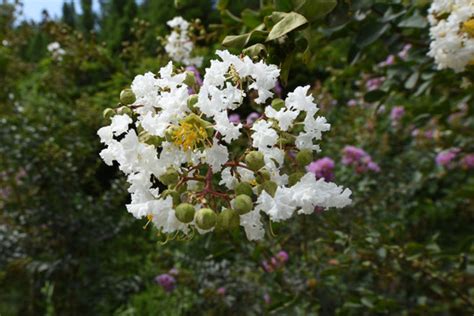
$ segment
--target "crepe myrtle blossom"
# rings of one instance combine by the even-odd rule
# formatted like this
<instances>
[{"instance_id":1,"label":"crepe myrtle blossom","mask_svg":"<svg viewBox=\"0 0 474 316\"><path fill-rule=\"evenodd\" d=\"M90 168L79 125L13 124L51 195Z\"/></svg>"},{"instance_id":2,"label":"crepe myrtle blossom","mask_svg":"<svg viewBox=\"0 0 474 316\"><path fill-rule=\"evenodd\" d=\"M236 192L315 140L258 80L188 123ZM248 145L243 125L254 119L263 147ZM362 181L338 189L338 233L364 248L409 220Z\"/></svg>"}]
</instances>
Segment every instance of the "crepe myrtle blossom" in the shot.
<instances>
[{"instance_id":1,"label":"crepe myrtle blossom","mask_svg":"<svg viewBox=\"0 0 474 316\"><path fill-rule=\"evenodd\" d=\"M309 164L306 168L307 170L315 175L317 179L323 179L326 181L332 181L334 178L334 174L333 172L335 165L334 161L331 158L327 157L323 157L323 158L316 160Z\"/></svg>"},{"instance_id":2,"label":"crepe myrtle blossom","mask_svg":"<svg viewBox=\"0 0 474 316\"><path fill-rule=\"evenodd\" d=\"M454 159L459 155L460 149L458 148L452 148L445 150L438 153L435 159L435 161L438 166L445 167L451 167Z\"/></svg>"},{"instance_id":3,"label":"crepe myrtle blossom","mask_svg":"<svg viewBox=\"0 0 474 316\"><path fill-rule=\"evenodd\" d=\"M434 59L438 69L443 69L450 68L457 72L461 72L465 70L467 66L474 62L474 2L471 0L434 0L428 12L428 18L430 25L430 35L431 39L430 48L428 55Z\"/></svg>"},{"instance_id":4,"label":"crepe myrtle blossom","mask_svg":"<svg viewBox=\"0 0 474 316\"><path fill-rule=\"evenodd\" d=\"M376 172L380 172L380 168L378 164L372 160L372 157L362 149L354 146L346 146L343 150L343 155L342 162L344 165L353 166L357 173L364 173L369 171Z\"/></svg>"},{"instance_id":5,"label":"crepe myrtle blossom","mask_svg":"<svg viewBox=\"0 0 474 316\"><path fill-rule=\"evenodd\" d=\"M378 90L385 80L385 77L375 77L377 78L372 78L366 81L365 86L366 84L366 89L369 91Z\"/></svg>"},{"instance_id":6,"label":"crepe myrtle blossom","mask_svg":"<svg viewBox=\"0 0 474 316\"><path fill-rule=\"evenodd\" d=\"M51 54L52 58L58 61L62 61L62 59L65 54L66 53L64 49L62 49L60 44L57 42L53 42L49 44L48 43L47 49Z\"/></svg>"},{"instance_id":7,"label":"crepe myrtle blossom","mask_svg":"<svg viewBox=\"0 0 474 316\"><path fill-rule=\"evenodd\" d=\"M465 155L461 160L461 164L463 168L468 169L473 169L474 167L474 153L472 153Z\"/></svg>"},{"instance_id":8,"label":"crepe myrtle blossom","mask_svg":"<svg viewBox=\"0 0 474 316\"><path fill-rule=\"evenodd\" d=\"M189 35L189 22L185 20L182 17L178 16L167 22L167 25L172 28L172 32L167 36L166 41L165 50L172 60L176 62L181 63L187 66L191 66L193 65L199 67L202 65L203 57L191 57L194 48L194 44L192 40Z\"/></svg>"},{"instance_id":9,"label":"crepe myrtle blossom","mask_svg":"<svg viewBox=\"0 0 474 316\"><path fill-rule=\"evenodd\" d=\"M289 256L287 252L283 250L279 252L274 256L267 260L263 260L262 262L262 266L265 272L266 272L270 273L283 267L288 260Z\"/></svg>"},{"instance_id":10,"label":"crepe myrtle blossom","mask_svg":"<svg viewBox=\"0 0 474 316\"><path fill-rule=\"evenodd\" d=\"M210 60L210 67L205 70L201 87L190 81L186 73L174 68L172 62L160 69L158 75L150 72L135 77L130 88L121 91L119 108L105 110L104 114L111 122L97 131L105 147L99 154L107 165L116 165L127 177L131 199L126 209L136 218L146 218L166 239L191 238L196 232L202 234L214 231L234 230L242 226L249 240L262 239L265 234L264 223L270 221L277 222L287 220L296 214L312 214L316 206L326 209L333 207L342 208L350 203L351 191L326 180L317 178L304 168L314 160L323 133L331 128L325 118L317 115L318 108L308 86L298 87L283 99L275 98L273 90L280 74L280 68L261 61L255 62L248 57L235 56L226 51L217 51L218 59ZM249 107L250 102L263 104L265 115L252 114L251 125L229 115L242 107ZM188 95L189 84L199 89L196 94Z\"/></svg>"},{"instance_id":11,"label":"crepe myrtle blossom","mask_svg":"<svg viewBox=\"0 0 474 316\"><path fill-rule=\"evenodd\" d=\"M159 285L167 292L171 292L175 289L176 285L176 280L172 275L168 273L164 273L155 277L155 282Z\"/></svg>"},{"instance_id":12,"label":"crepe myrtle blossom","mask_svg":"<svg viewBox=\"0 0 474 316\"><path fill-rule=\"evenodd\" d=\"M399 125L400 121L403 117L405 114L405 110L403 106L396 106L394 107L393 107L390 113L390 115L391 123L392 127L396 127Z\"/></svg>"}]
</instances>

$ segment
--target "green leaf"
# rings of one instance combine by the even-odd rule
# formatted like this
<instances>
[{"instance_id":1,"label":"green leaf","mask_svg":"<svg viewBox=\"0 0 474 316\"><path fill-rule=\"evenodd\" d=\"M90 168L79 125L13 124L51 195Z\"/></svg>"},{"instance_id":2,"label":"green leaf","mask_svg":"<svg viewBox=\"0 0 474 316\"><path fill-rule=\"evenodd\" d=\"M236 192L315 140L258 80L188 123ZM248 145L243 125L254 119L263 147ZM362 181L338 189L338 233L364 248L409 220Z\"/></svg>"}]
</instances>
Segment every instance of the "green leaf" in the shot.
<instances>
[{"instance_id":1,"label":"green leaf","mask_svg":"<svg viewBox=\"0 0 474 316\"><path fill-rule=\"evenodd\" d=\"M243 50L243 53L251 57L262 57L266 55L267 53L266 46L260 43L257 43Z\"/></svg>"},{"instance_id":2,"label":"green leaf","mask_svg":"<svg viewBox=\"0 0 474 316\"><path fill-rule=\"evenodd\" d=\"M399 27L406 28L424 28L427 26L428 22L426 18L424 16L420 15L419 11L417 9L413 15L401 21L398 25Z\"/></svg>"},{"instance_id":3,"label":"green leaf","mask_svg":"<svg viewBox=\"0 0 474 316\"><path fill-rule=\"evenodd\" d=\"M291 0L274 0L274 5L276 9L276 10L285 12L290 11L294 8L293 7Z\"/></svg>"},{"instance_id":4,"label":"green leaf","mask_svg":"<svg viewBox=\"0 0 474 316\"><path fill-rule=\"evenodd\" d=\"M375 90L367 92L364 96L364 100L367 102L372 103L378 101L383 98L386 94L386 92L381 90Z\"/></svg>"},{"instance_id":5,"label":"green leaf","mask_svg":"<svg viewBox=\"0 0 474 316\"><path fill-rule=\"evenodd\" d=\"M388 24L382 23L375 21L370 21L365 23L362 28L359 32L356 37L356 45L362 48L368 46L374 42L389 29L390 25Z\"/></svg>"},{"instance_id":6,"label":"green leaf","mask_svg":"<svg viewBox=\"0 0 474 316\"><path fill-rule=\"evenodd\" d=\"M410 75L410 76L406 82L405 83L405 88L408 89L413 89L418 81L420 75L421 74L417 71Z\"/></svg>"},{"instance_id":7,"label":"green leaf","mask_svg":"<svg viewBox=\"0 0 474 316\"><path fill-rule=\"evenodd\" d=\"M331 12L335 8L337 4L337 0L292 0L295 10L299 13L305 16L309 21L313 21L324 17Z\"/></svg>"},{"instance_id":8,"label":"green leaf","mask_svg":"<svg viewBox=\"0 0 474 316\"><path fill-rule=\"evenodd\" d=\"M375 307L374 306L372 302L372 301L367 298L365 298L365 297L361 299L361 303L365 306L371 309Z\"/></svg>"},{"instance_id":9,"label":"green leaf","mask_svg":"<svg viewBox=\"0 0 474 316\"><path fill-rule=\"evenodd\" d=\"M241 18L244 24L251 29L255 28L262 23L261 19L258 12L247 8L248 9L243 10L241 14Z\"/></svg>"},{"instance_id":10,"label":"green leaf","mask_svg":"<svg viewBox=\"0 0 474 316\"><path fill-rule=\"evenodd\" d=\"M291 12L286 15L277 23L273 27L268 35L266 41L274 40L289 33L290 32L307 24L309 24L305 17L295 12Z\"/></svg>"},{"instance_id":11,"label":"green leaf","mask_svg":"<svg viewBox=\"0 0 474 316\"><path fill-rule=\"evenodd\" d=\"M242 49L252 44L264 41L267 35L267 32L262 31L258 30L254 30L250 32L245 34L239 35L230 35L225 37L222 43L222 45L228 47L232 47L240 49Z\"/></svg>"}]
</instances>

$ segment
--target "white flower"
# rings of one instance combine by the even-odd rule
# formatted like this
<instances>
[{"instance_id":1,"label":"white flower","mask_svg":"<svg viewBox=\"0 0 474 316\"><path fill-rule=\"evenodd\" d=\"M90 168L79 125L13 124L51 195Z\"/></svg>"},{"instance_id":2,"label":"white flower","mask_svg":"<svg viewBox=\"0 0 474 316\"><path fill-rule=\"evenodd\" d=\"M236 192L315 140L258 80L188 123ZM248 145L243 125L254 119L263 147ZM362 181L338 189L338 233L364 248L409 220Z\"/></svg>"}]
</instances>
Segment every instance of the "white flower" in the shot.
<instances>
[{"instance_id":1,"label":"white flower","mask_svg":"<svg viewBox=\"0 0 474 316\"><path fill-rule=\"evenodd\" d=\"M112 131L115 136L118 136L128 131L128 126L133 122L131 118L126 114L122 114L124 115L116 115L112 117L111 121L112 121L110 126L111 126Z\"/></svg>"},{"instance_id":2,"label":"white flower","mask_svg":"<svg viewBox=\"0 0 474 316\"><path fill-rule=\"evenodd\" d=\"M165 46L165 50L167 53L174 61L182 63L186 65L194 65L200 67L202 63L203 59L202 57L191 57L192 52L194 47L194 44L188 34L189 23L181 17L176 17L166 23L166 24L174 30L171 33L167 38L167 42Z\"/></svg>"},{"instance_id":3,"label":"white flower","mask_svg":"<svg viewBox=\"0 0 474 316\"><path fill-rule=\"evenodd\" d=\"M430 48L428 55L434 58L439 69L451 68L456 72L464 71L467 65L474 61L474 39L472 35L465 31L463 25L474 18L474 2L471 0L453 0L449 1L443 0L434 0L430 8L428 19L430 23L430 35L431 39Z\"/></svg>"},{"instance_id":4,"label":"white flower","mask_svg":"<svg viewBox=\"0 0 474 316\"><path fill-rule=\"evenodd\" d=\"M284 158L293 148L319 150L317 142L330 127L324 117L316 117L317 108L313 96L309 95L309 86L299 87L289 94L280 110L267 106L264 115L251 125L234 124L229 121L229 111L233 112L249 101L245 99L252 88L258 92L257 102L265 102L272 94L271 90L279 76L279 69L273 65L267 65L262 62L255 63L248 57L241 58L226 51L218 51L221 60L213 60L204 77L203 84L197 95L198 102L191 110L187 102L196 96L189 96L184 73L175 72L171 62L160 69L157 75L150 72L135 77L131 86L137 100L129 108L136 113L132 117L125 114L112 116L110 125L100 128L97 133L105 147L99 154L107 165L116 164L127 177L131 200L126 209L136 218L146 217L162 232L168 234L179 231L185 234L195 230L202 234L210 232L215 228L201 230L195 221L185 224L177 219L173 205L175 197L160 192L161 185L157 181L167 184L169 190L178 190L182 185L190 194L181 195L181 202L188 201L197 209L218 205L217 213L237 195L236 186L242 182L246 183L245 189L251 189L257 198L252 211L240 216L240 224L244 229L249 240L263 239L265 233L261 217L264 212L271 221L279 222L290 219L294 214L311 214L317 206L325 208L347 206L350 202L351 191L333 183L317 180L312 173L307 173L294 186L288 187L289 173L293 173L293 166ZM257 172L250 170L244 162L244 156L255 149L263 155L262 169ZM273 196L259 189L257 183L267 173L270 181L276 182L277 188ZM175 28L186 28L188 23L177 17L168 24ZM304 126L298 135L291 129L296 124Z\"/></svg>"},{"instance_id":5,"label":"white flower","mask_svg":"<svg viewBox=\"0 0 474 316\"><path fill-rule=\"evenodd\" d=\"M229 159L229 155L227 147L224 146L219 144L217 139L215 139L214 138L212 147L208 148L205 149L203 154L204 158L204 162L210 165L214 173L215 172L219 172L221 169L222 165L226 163Z\"/></svg>"},{"instance_id":6,"label":"white flower","mask_svg":"<svg viewBox=\"0 0 474 316\"><path fill-rule=\"evenodd\" d=\"M253 125L251 129L255 132L252 135L252 146L256 148L261 151L264 151L271 148L277 143L278 139L278 135L276 131L271 127L272 123L262 120L257 120Z\"/></svg>"},{"instance_id":7,"label":"white flower","mask_svg":"<svg viewBox=\"0 0 474 316\"><path fill-rule=\"evenodd\" d=\"M240 225L243 226L248 240L259 240L263 239L265 232L263 228L263 224L261 221L261 216L259 210L256 209L240 216Z\"/></svg>"}]
</instances>

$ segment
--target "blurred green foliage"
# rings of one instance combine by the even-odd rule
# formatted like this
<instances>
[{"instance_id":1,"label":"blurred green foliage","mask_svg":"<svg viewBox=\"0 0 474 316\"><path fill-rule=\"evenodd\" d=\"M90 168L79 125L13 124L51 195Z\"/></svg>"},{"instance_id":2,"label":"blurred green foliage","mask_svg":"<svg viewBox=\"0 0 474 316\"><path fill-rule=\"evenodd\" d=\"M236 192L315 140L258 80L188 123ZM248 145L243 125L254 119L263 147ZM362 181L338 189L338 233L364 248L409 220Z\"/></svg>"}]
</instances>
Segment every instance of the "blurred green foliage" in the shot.
<instances>
[{"instance_id":1,"label":"blurred green foliage","mask_svg":"<svg viewBox=\"0 0 474 316\"><path fill-rule=\"evenodd\" d=\"M437 70L428 56L429 39L426 19L427 1L323 0L202 1L134 0L101 1L101 13L92 12L89 1L81 1L81 16L73 5L64 4L62 21L21 22L13 4L0 3L0 263L0 315L23 315L273 315L466 315L474 313L474 211L474 173L459 164L449 169L435 165L435 155L443 149L458 147L462 153L474 153L473 69L461 74ZM249 243L240 233L198 236L188 243L171 242L163 246L153 230L142 228L145 222L136 221L126 211L127 195L125 182L114 167L108 167L99 160L100 143L95 131L105 123L101 111L116 104L119 93L138 74L159 69L168 59L157 36L167 36L166 21L177 15L200 19L208 32L199 42L206 61L213 57L213 49L228 47L279 64L289 78L282 95L299 85L311 84L323 114L333 126L322 145L322 155L336 160L336 182L353 189L354 205L343 210L318 213L273 226L276 237L257 243ZM339 162L345 145L363 147L381 167L381 173L359 173ZM177 269L175 290L168 293L155 283L154 277L173 268ZM261 264L281 250L287 251L290 260L273 272L266 272ZM54 60L45 47L56 40L67 52L62 61ZM390 119L390 109L402 104L407 112L397 126ZM369 80L384 77L375 89L368 89ZM390 54L394 58L391 64L382 64Z\"/></svg>"}]
</instances>

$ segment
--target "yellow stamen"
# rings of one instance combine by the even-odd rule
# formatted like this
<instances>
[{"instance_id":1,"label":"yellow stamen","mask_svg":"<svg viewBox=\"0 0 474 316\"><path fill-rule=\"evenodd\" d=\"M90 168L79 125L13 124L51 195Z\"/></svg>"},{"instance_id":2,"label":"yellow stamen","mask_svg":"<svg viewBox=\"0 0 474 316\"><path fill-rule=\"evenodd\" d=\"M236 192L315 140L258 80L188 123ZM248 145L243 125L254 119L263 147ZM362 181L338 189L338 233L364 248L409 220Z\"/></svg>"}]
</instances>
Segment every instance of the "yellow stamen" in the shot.
<instances>
[{"instance_id":1,"label":"yellow stamen","mask_svg":"<svg viewBox=\"0 0 474 316\"><path fill-rule=\"evenodd\" d=\"M474 18L463 23L463 25L462 30L467 33L468 33L470 37L474 37Z\"/></svg>"},{"instance_id":2,"label":"yellow stamen","mask_svg":"<svg viewBox=\"0 0 474 316\"><path fill-rule=\"evenodd\" d=\"M144 226L143 229L146 229L148 225L152 222L153 218L153 215L152 214L148 214L147 217L148 221L147 222Z\"/></svg>"},{"instance_id":3,"label":"yellow stamen","mask_svg":"<svg viewBox=\"0 0 474 316\"><path fill-rule=\"evenodd\" d=\"M172 137L174 144L180 146L186 150L194 149L200 144L204 144L208 136L205 128L196 124L193 124L185 122L181 122L178 128L173 132Z\"/></svg>"}]
</instances>

